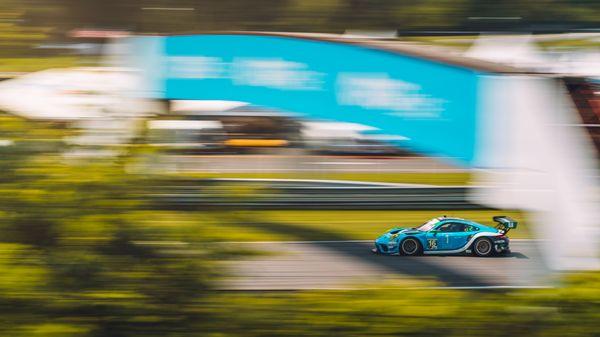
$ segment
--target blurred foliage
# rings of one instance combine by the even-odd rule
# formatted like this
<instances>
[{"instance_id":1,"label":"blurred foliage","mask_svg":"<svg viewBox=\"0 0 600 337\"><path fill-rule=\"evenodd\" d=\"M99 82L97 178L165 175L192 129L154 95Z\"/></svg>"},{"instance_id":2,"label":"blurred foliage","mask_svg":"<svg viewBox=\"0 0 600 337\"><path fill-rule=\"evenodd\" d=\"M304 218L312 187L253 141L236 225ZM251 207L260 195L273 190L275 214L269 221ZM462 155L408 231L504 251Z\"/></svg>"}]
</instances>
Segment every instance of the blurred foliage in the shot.
<instances>
[{"instance_id":1,"label":"blurred foliage","mask_svg":"<svg viewBox=\"0 0 600 337\"><path fill-rule=\"evenodd\" d=\"M209 231L217 231L226 219L261 219L264 223L292 216L315 227L299 227L293 224L269 227L305 236L329 231L314 219L324 214L248 213L200 212L200 216L149 210L141 197L156 182L152 177L128 174L128 155L110 160L67 160L62 154L66 147L62 139L72 133L61 124L35 123L4 115L0 115L0 244L0 336L110 337L131 336L425 336L592 336L596 334L600 308L600 274L594 273L571 276L563 288L498 292L400 288L395 284L376 289L368 285L361 290L249 293L216 291L221 274L218 262L230 256L229 247L205 243L212 240ZM354 220L359 220L358 213L345 213ZM424 280L419 286L437 286ZM226 248L224 253L215 253L216 248ZM255 225L248 220L247 231ZM344 217L340 213L328 217Z\"/></svg>"},{"instance_id":2,"label":"blurred foliage","mask_svg":"<svg viewBox=\"0 0 600 337\"><path fill-rule=\"evenodd\" d=\"M97 58L92 57L72 56L48 56L46 57L16 57L0 58L0 72L33 72L53 68L65 68L81 66L90 66L97 65Z\"/></svg>"},{"instance_id":3,"label":"blurred foliage","mask_svg":"<svg viewBox=\"0 0 600 337\"><path fill-rule=\"evenodd\" d=\"M204 310L220 317L230 317L223 321L212 321L203 335L214 336L432 336L511 336L554 337L599 336L597 326L600 310L600 273L588 273L568 277L563 288L509 291L470 291L431 289L405 289L391 287L380 289L247 294L231 293L212 298L203 304Z\"/></svg>"},{"instance_id":4,"label":"blurred foliage","mask_svg":"<svg viewBox=\"0 0 600 337\"><path fill-rule=\"evenodd\" d=\"M0 0L0 72L29 72L55 67L87 66L97 64L97 59L79 54L98 52L90 45L85 48L80 44L102 42L96 38L73 38L70 33L75 29L114 29L142 33L179 33L222 30L295 31L341 33L348 30L411 31L443 30L450 31L525 31L538 30L559 31L574 28L595 28L600 20L600 2L595 0L506 0L500 1L488 0L258 0L20 0ZM558 46L582 47L597 46L592 40L584 39L574 43L559 42ZM457 43L435 37L433 42L463 48L470 43ZM553 40L544 44L554 46Z\"/></svg>"},{"instance_id":5,"label":"blurred foliage","mask_svg":"<svg viewBox=\"0 0 600 337\"><path fill-rule=\"evenodd\" d=\"M474 28L490 28L499 23L506 26L507 22L473 20L482 17L515 17L520 18L507 24L521 26L528 25L549 25L553 27L563 24L593 25L599 21L600 3L594 0L501 0L417 0L413 1L391 0L169 0L1 0L5 15L18 15L25 24L43 27L52 27L53 31L67 31L74 28L98 27L126 29L141 32L180 32L198 30L271 30L341 32L347 29L379 29L384 30L428 28L449 29Z\"/></svg>"},{"instance_id":6,"label":"blurred foliage","mask_svg":"<svg viewBox=\"0 0 600 337\"><path fill-rule=\"evenodd\" d=\"M64 41L64 34L58 27L50 25L50 21L44 20L31 22L28 18L30 11L40 11L41 17L52 16L60 10L56 8L46 12L48 5L37 6L33 1L9 0L0 0L0 72L30 72L53 68L71 67L85 65L94 65L97 61L95 57L77 55L72 51L64 49L40 48L43 44L55 44Z\"/></svg>"},{"instance_id":7,"label":"blurred foliage","mask_svg":"<svg viewBox=\"0 0 600 337\"><path fill-rule=\"evenodd\" d=\"M217 272L211 261L216 257L200 245L190 249L185 245L173 245L170 240L179 239L184 235L176 226L146 227L139 225L146 219L154 217L152 211L146 210L140 196L147 184L146 177L128 174L126 170L128 158L70 162L61 155L65 147L61 140L70 132L58 125L26 122L16 118L0 114L0 138L2 142L0 168L0 241L0 336L177 336L194 330L200 319L196 302L206 295ZM192 243L195 237L191 234L186 240Z\"/></svg>"}]
</instances>

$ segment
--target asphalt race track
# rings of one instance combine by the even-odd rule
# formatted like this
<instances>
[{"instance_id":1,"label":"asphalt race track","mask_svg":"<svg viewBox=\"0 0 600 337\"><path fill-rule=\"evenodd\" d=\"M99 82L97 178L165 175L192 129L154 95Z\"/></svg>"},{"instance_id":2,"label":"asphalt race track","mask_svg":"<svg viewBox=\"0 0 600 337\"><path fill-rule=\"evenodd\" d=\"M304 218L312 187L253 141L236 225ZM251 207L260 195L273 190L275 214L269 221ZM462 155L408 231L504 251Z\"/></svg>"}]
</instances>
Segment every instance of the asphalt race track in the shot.
<instances>
[{"instance_id":1,"label":"asphalt race track","mask_svg":"<svg viewBox=\"0 0 600 337\"><path fill-rule=\"evenodd\" d=\"M535 240L511 241L512 254L505 257L478 258L470 255L458 256L422 256L414 257L377 255L370 252L372 242L362 241L267 242L247 243L228 243L266 252L266 254L229 262L230 269L235 276L225 282L223 288L239 290L283 290L355 288L387 280L418 279L438 281L433 286L449 287L482 288L546 287L551 285L548 271L545 267L535 246ZM423 283L425 287L431 287L432 283ZM416 287L414 281L409 287Z\"/></svg>"}]
</instances>

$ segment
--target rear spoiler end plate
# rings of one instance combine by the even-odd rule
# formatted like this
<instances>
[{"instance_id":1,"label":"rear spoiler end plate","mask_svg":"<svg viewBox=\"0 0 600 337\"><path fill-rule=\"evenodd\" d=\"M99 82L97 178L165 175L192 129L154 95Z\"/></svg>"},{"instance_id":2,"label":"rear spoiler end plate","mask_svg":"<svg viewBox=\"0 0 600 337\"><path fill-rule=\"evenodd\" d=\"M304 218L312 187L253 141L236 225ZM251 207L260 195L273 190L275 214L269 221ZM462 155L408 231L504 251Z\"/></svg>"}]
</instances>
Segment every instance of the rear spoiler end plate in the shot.
<instances>
[{"instance_id":1,"label":"rear spoiler end plate","mask_svg":"<svg viewBox=\"0 0 600 337\"><path fill-rule=\"evenodd\" d=\"M507 216L495 216L494 215L493 220L498 223L497 228L502 230L506 233L507 232L511 229L517 228L518 222L513 219Z\"/></svg>"}]
</instances>

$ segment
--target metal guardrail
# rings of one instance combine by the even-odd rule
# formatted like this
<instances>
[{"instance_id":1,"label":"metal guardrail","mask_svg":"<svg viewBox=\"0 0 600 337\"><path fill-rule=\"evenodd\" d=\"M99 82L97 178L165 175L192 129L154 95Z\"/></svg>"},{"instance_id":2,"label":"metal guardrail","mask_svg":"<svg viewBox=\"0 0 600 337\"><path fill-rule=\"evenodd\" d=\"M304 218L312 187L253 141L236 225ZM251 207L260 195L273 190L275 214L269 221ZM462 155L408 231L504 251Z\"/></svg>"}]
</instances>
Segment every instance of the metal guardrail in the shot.
<instances>
[{"instance_id":1,"label":"metal guardrail","mask_svg":"<svg viewBox=\"0 0 600 337\"><path fill-rule=\"evenodd\" d=\"M480 209L485 207L469 201L467 197L469 187L431 187L427 186L407 187L377 186L304 186L269 186L261 188L246 196L241 196L232 191L228 191L226 186L221 190L220 185L208 184L201 184L197 182L178 186L160 187L158 191L150 196L153 204L161 208L196 210L207 208L279 209L349 209L372 210L417 209Z\"/></svg>"}]
</instances>

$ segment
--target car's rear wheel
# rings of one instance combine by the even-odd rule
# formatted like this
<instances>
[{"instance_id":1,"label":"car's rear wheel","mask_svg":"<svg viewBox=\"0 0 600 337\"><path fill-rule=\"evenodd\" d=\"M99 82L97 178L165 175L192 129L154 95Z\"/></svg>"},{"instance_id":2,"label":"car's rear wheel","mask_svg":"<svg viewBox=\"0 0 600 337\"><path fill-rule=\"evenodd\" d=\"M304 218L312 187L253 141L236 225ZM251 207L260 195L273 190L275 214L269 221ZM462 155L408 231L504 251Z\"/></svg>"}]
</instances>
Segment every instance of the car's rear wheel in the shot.
<instances>
[{"instance_id":1,"label":"car's rear wheel","mask_svg":"<svg viewBox=\"0 0 600 337\"><path fill-rule=\"evenodd\" d=\"M422 248L421 244L417 239L408 237L401 242L399 250L401 255L412 256L418 255L422 254Z\"/></svg>"},{"instance_id":2,"label":"car's rear wheel","mask_svg":"<svg viewBox=\"0 0 600 337\"><path fill-rule=\"evenodd\" d=\"M491 256L493 253L493 244L490 239L482 237L483 238L478 238L473 244L473 252L476 256L485 257Z\"/></svg>"}]
</instances>

